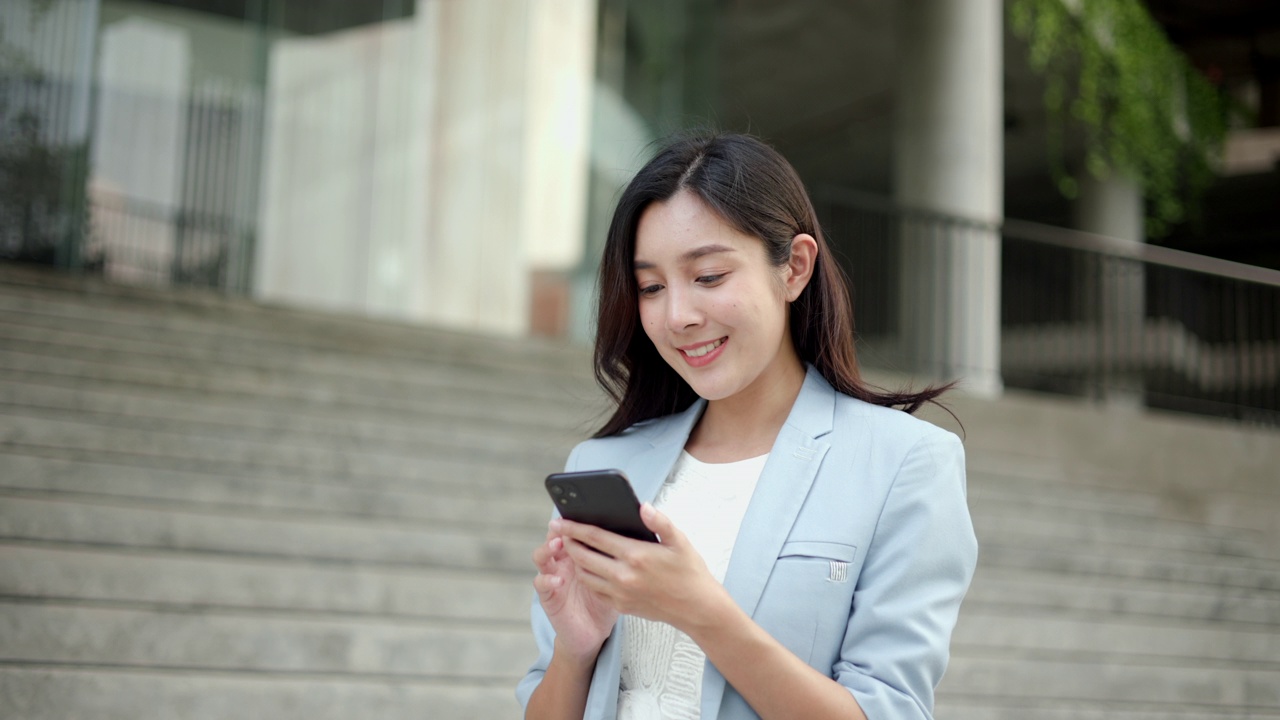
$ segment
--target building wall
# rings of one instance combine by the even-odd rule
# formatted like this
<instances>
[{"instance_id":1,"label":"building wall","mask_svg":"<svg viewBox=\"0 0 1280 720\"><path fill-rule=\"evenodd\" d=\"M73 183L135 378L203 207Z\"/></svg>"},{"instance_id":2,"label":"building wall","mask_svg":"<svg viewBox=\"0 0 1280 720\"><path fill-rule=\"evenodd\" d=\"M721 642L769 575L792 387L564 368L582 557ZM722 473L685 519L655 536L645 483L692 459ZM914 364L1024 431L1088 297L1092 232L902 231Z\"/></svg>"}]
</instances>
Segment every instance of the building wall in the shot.
<instances>
[{"instance_id":1,"label":"building wall","mask_svg":"<svg viewBox=\"0 0 1280 720\"><path fill-rule=\"evenodd\" d=\"M260 298L413 320L488 332L520 335L530 329L531 274L569 269L581 259L587 167L587 125L593 64L594 1L536 3L526 0L421 2L412 17L330 35L278 39L271 48L261 230L255 292Z\"/></svg>"}]
</instances>

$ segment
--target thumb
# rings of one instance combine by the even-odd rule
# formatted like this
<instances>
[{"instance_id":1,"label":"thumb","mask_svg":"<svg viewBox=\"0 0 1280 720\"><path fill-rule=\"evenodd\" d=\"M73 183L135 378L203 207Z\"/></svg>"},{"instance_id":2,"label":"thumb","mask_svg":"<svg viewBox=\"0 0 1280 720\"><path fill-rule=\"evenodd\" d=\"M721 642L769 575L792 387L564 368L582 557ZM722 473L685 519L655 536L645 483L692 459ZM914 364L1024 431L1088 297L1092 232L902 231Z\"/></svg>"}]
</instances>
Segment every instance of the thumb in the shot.
<instances>
[{"instance_id":1,"label":"thumb","mask_svg":"<svg viewBox=\"0 0 1280 720\"><path fill-rule=\"evenodd\" d=\"M643 503L641 507L641 518L647 528L659 536L662 545L675 545L682 544L684 540L683 536L668 517L659 511L649 503Z\"/></svg>"}]
</instances>

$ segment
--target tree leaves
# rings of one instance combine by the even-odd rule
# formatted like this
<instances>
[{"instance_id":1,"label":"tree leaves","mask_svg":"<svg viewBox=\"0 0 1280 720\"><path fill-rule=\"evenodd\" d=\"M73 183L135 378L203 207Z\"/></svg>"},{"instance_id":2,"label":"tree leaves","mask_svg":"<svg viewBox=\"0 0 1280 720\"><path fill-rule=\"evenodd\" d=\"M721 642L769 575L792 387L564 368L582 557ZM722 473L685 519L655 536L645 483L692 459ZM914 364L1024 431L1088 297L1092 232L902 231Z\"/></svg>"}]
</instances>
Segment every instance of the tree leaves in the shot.
<instances>
[{"instance_id":1,"label":"tree leaves","mask_svg":"<svg viewBox=\"0 0 1280 720\"><path fill-rule=\"evenodd\" d=\"M1140 182L1148 201L1147 233L1156 237L1167 233L1170 226L1182 220L1213 179L1212 167L1220 153L1228 124L1230 106L1223 94L1198 72L1172 44L1138 0L1010 0L1007 14L1014 33L1028 43L1028 63L1046 79L1044 102L1050 116L1047 137L1051 171L1062 194L1074 198L1078 181L1067 171L1064 145L1068 127L1083 134L1084 144L1083 169L1099 178L1115 170Z\"/></svg>"}]
</instances>

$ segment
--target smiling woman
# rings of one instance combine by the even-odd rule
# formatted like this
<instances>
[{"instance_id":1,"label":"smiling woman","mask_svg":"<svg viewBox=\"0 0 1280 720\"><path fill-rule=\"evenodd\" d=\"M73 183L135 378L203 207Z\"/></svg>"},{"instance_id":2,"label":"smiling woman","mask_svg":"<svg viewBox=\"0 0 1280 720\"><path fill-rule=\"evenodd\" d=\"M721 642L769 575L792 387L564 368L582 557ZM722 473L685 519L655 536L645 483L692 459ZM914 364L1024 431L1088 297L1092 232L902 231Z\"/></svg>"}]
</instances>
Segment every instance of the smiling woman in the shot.
<instances>
[{"instance_id":1,"label":"smiling woman","mask_svg":"<svg viewBox=\"0 0 1280 720\"><path fill-rule=\"evenodd\" d=\"M900 407L911 412L940 395L946 387L914 393L877 392L862 382L853 345L853 317L845 277L829 251L813 206L798 175L782 156L760 140L743 134L684 137L665 147L639 172L624 191L613 216L600 271L595 370L598 381L618 404L614 413L595 436L613 436L638 422L687 408L698 395L663 358L656 343L646 342L639 330L639 274L652 261L637 254L640 225L650 207L664 216L675 210L704 213L703 222L716 222L735 238L748 240L772 268L779 269L791 262L794 238L805 237L815 245L807 282L786 313L793 344L802 361L813 364L838 391L873 404ZM702 244L727 244L725 237ZM690 246L685 252L701 252L701 246Z\"/></svg>"},{"instance_id":2,"label":"smiling woman","mask_svg":"<svg viewBox=\"0 0 1280 720\"><path fill-rule=\"evenodd\" d=\"M618 406L595 437L574 449L566 470L623 469L644 505L640 517L662 542L647 544L557 517L533 558L538 569L531 618L540 653L516 691L528 718L929 718L961 601L972 577L977 549L965 499L963 451L957 437L909 415L946 388L899 394L874 391L861 381L855 357L847 287L829 253L809 198L793 168L769 146L744 134L677 138L641 169L623 194L612 221L601 270L596 375Z\"/></svg>"},{"instance_id":3,"label":"smiling woman","mask_svg":"<svg viewBox=\"0 0 1280 720\"><path fill-rule=\"evenodd\" d=\"M652 203L638 223L634 269L639 292L638 312L645 333L664 362L678 374L698 396L716 402L716 410L732 411L732 406L750 406L765 402L764 395L798 386L804 371L787 332L787 308L809 280L817 247L812 237L801 233L793 240L791 255L780 269L772 266L761 242L727 224L690 190L682 190L668 200ZM773 437L762 438L763 446L752 449L767 452Z\"/></svg>"}]
</instances>

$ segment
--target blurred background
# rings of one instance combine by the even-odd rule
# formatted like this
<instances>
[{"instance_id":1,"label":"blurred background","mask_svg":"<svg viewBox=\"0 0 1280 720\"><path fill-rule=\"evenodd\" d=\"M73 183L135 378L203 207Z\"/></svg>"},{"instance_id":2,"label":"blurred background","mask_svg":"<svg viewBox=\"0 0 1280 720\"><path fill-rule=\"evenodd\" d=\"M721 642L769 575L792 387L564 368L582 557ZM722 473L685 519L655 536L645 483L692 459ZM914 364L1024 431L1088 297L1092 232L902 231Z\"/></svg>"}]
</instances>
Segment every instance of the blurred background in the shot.
<instances>
[{"instance_id":1,"label":"blurred background","mask_svg":"<svg viewBox=\"0 0 1280 720\"><path fill-rule=\"evenodd\" d=\"M0 9L0 713L6 717L518 717L510 690L528 662L529 555L548 513L540 482L602 418L589 364L595 274L614 200L660 139L688 128L751 131L779 148L805 179L836 257L853 282L859 354L873 381L888 385L962 379L951 406L965 426L972 503L984 554L939 697L939 717L1280 717L1280 53L1280 6L1269 0L798 0L5 0Z\"/></svg>"}]
</instances>

